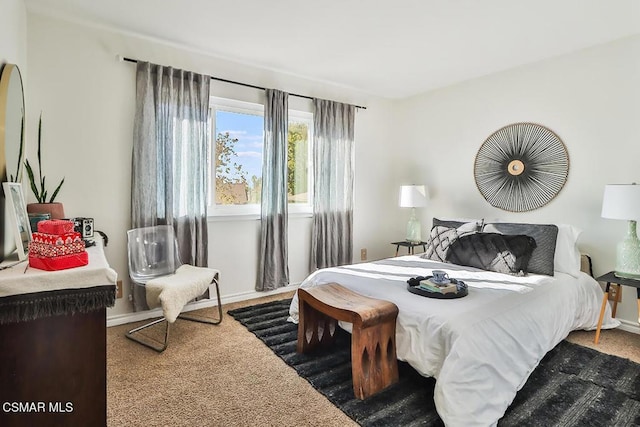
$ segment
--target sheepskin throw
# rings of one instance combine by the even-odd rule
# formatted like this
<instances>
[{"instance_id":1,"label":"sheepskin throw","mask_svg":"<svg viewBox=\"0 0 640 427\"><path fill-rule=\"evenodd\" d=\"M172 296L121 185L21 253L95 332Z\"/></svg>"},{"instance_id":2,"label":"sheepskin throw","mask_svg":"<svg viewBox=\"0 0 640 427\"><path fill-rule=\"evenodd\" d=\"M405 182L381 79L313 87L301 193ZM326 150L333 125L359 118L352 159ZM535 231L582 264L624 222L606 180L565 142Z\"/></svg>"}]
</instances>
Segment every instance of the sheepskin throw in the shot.
<instances>
[{"instance_id":1,"label":"sheepskin throw","mask_svg":"<svg viewBox=\"0 0 640 427\"><path fill-rule=\"evenodd\" d=\"M219 271L215 269L200 267L196 267L185 264L178 268L173 275L153 279L146 283L146 298L148 306L151 308L162 306L164 316L169 323L173 323L188 302L203 294L211 283Z\"/></svg>"}]
</instances>

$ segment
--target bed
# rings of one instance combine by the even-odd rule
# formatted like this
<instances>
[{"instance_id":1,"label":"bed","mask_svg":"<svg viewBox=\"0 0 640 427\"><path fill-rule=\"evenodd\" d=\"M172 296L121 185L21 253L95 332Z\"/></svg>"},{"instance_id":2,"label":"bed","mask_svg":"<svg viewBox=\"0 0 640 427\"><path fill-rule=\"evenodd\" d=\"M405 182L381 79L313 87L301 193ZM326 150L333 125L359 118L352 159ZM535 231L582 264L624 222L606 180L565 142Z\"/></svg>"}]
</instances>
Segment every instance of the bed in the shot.
<instances>
[{"instance_id":1,"label":"bed","mask_svg":"<svg viewBox=\"0 0 640 427\"><path fill-rule=\"evenodd\" d=\"M318 270L305 279L300 286L304 288L335 282L362 295L394 302L399 309L396 327L397 358L407 362L422 375L436 378L434 398L438 413L447 426L487 426L496 425L524 383L546 353L566 337L572 330L596 328L602 299L602 289L592 277L580 270L580 255L576 243L579 233L574 227L562 225L544 225L550 230L556 229L556 237L550 241L530 227L539 225L479 225L474 222L451 222L434 224L426 253L419 255L410 255L357 264ZM529 265L538 266L541 257L551 262L551 275L531 272L512 274L446 262L457 245L468 235L501 234L524 235L523 229L536 237ZM451 278L464 281L468 286L468 296L456 299L433 299L410 293L407 289L407 279L428 275L435 269L445 270ZM290 306L290 321L298 322L298 299L295 295ZM612 318L608 305L602 327L612 328L620 323ZM340 324L349 331L350 324Z\"/></svg>"}]
</instances>

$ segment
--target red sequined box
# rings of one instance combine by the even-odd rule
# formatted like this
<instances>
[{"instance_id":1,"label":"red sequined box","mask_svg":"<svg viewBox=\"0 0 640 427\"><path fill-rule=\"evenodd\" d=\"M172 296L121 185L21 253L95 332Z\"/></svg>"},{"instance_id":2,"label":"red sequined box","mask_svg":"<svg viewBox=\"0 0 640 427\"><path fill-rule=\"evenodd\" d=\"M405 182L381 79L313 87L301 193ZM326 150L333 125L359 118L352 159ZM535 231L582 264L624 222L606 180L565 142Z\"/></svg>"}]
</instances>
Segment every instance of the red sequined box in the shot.
<instances>
[{"instance_id":1,"label":"red sequined box","mask_svg":"<svg viewBox=\"0 0 640 427\"><path fill-rule=\"evenodd\" d=\"M52 271L53 270L60 270L87 265L88 263L88 255L85 249L85 244L81 237L80 233L74 232L65 232L59 235L39 232L32 234L32 241L29 245L29 265L35 268ZM66 225L62 227L66 230Z\"/></svg>"},{"instance_id":2,"label":"red sequined box","mask_svg":"<svg viewBox=\"0 0 640 427\"><path fill-rule=\"evenodd\" d=\"M61 235L67 233L72 233L74 230L74 222L69 220L44 220L39 222L38 223L37 228L38 228L37 232L41 233L50 234Z\"/></svg>"},{"instance_id":3,"label":"red sequined box","mask_svg":"<svg viewBox=\"0 0 640 427\"><path fill-rule=\"evenodd\" d=\"M61 270L83 266L88 264L88 255L86 251L76 254L51 258L41 257L29 255L29 266L38 269L52 271L57 270Z\"/></svg>"},{"instance_id":4,"label":"red sequined box","mask_svg":"<svg viewBox=\"0 0 640 427\"><path fill-rule=\"evenodd\" d=\"M51 258L59 256L71 255L85 251L85 244L81 237L80 233L75 232L67 233L60 235L47 234L46 233L32 233L32 241L29 247L29 253L38 256Z\"/></svg>"}]
</instances>

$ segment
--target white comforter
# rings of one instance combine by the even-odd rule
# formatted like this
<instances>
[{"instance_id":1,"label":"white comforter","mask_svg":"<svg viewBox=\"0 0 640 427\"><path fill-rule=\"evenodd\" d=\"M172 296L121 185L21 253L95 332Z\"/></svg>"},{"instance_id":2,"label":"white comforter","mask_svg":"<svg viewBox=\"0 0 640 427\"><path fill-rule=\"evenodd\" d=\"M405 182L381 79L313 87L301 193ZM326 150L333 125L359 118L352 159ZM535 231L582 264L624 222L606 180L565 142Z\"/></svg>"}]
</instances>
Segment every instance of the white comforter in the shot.
<instances>
[{"instance_id":1,"label":"white comforter","mask_svg":"<svg viewBox=\"0 0 640 427\"><path fill-rule=\"evenodd\" d=\"M437 411L447 426L493 426L502 417L518 391L546 353L567 336L570 331L578 329L596 329L603 293L597 282L582 272L577 278L559 272L553 277L538 275L518 277L432 261L415 256L405 256L374 262L319 270L309 276L300 286L304 288L332 282L336 282L361 294L395 303L399 309L397 321L397 357L408 363L423 375L437 378L434 396ZM432 269L446 270L450 277L463 280L469 285L469 295L463 298L448 300L426 298L408 292L406 280L412 277L429 275ZM602 328L611 328L619 325L618 320L612 319L608 305ZM298 322L298 299L295 295L290 307L290 321ZM349 330L349 324L342 326Z\"/></svg>"}]
</instances>

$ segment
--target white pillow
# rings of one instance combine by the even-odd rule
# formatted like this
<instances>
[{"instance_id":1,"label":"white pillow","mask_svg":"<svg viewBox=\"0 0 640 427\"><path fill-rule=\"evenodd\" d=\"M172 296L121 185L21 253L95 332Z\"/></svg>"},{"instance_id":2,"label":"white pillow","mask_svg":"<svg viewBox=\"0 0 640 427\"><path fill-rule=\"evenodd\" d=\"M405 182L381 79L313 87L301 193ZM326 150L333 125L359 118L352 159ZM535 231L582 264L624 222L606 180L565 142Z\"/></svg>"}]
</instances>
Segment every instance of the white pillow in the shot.
<instances>
[{"instance_id":1,"label":"white pillow","mask_svg":"<svg viewBox=\"0 0 640 427\"><path fill-rule=\"evenodd\" d=\"M571 225L567 224L556 224L558 228L558 233L556 243L556 249L554 259L554 271L566 273L576 277L578 276L581 270L581 255L577 245L577 241L582 231L582 230Z\"/></svg>"}]
</instances>

